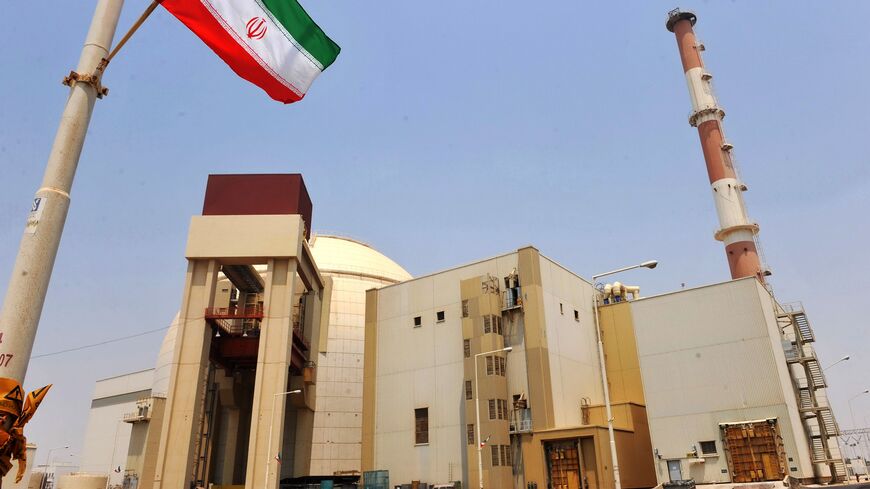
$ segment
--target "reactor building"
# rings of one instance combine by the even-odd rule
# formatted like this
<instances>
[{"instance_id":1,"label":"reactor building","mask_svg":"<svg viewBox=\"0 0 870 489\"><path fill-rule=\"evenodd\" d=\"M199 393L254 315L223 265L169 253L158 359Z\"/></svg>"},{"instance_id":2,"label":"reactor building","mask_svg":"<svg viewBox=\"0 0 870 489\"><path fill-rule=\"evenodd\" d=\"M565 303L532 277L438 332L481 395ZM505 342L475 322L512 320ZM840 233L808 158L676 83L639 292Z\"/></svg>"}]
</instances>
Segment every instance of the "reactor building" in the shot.
<instances>
[{"instance_id":1,"label":"reactor building","mask_svg":"<svg viewBox=\"0 0 870 489\"><path fill-rule=\"evenodd\" d=\"M691 480L697 485L759 483L771 488L842 480L846 471L836 442L839 429L826 395L827 382L813 347L816 336L802 305L780 303L772 293L757 242L758 225L749 219L742 193L747 190L734 165L719 106L694 33L695 14L677 9L669 12L665 27L675 34L692 104L690 124L697 127L719 224L715 239L724 243L730 281L642 297L638 287L587 280L530 246L417 278L371 247L351 239L310 233L312 205L300 175L211 175L201 216L192 217L186 251L188 266L181 309L165 339L156 369L98 382L82 465L107 470L119 463L118 439L127 447L123 473L110 484L141 488L235 487L276 489L281 481L304 483L362 474L370 488L439 486L484 488L633 489Z\"/></svg>"}]
</instances>

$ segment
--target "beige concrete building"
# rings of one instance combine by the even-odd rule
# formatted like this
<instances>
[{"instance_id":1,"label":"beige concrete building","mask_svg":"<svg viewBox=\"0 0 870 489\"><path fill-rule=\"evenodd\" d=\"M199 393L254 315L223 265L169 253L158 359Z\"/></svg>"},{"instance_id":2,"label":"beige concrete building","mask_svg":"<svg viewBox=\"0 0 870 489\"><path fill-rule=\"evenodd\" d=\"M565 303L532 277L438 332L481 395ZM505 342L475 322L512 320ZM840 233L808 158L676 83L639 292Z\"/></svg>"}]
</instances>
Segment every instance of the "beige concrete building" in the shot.
<instances>
[{"instance_id":1,"label":"beige concrete building","mask_svg":"<svg viewBox=\"0 0 870 489\"><path fill-rule=\"evenodd\" d=\"M134 425L128 422L138 403L151 397L154 377L154 368L112 377L97 381L94 389L80 461L80 469L84 472L100 474L109 476L109 486L121 486L128 467L128 454L132 445L134 452L138 450L137 441L140 437ZM63 450L59 450L53 458L58 458L67 455ZM122 467L119 472L116 467Z\"/></svg>"},{"instance_id":2,"label":"beige concrete building","mask_svg":"<svg viewBox=\"0 0 870 489\"><path fill-rule=\"evenodd\" d=\"M360 472L365 311L366 290L410 279L411 275L393 261L366 244L349 238L316 234L310 241L312 253L322 275L332 280L331 294L328 301L328 326L321 329L320 348L317 357L317 381L316 386L317 404L314 416L314 425L309 474L326 476L338 473Z\"/></svg>"},{"instance_id":3,"label":"beige concrete building","mask_svg":"<svg viewBox=\"0 0 870 489\"><path fill-rule=\"evenodd\" d=\"M420 481L432 484L461 481L464 487L478 487L481 474L484 488L537 487L593 488L612 487L612 475L592 306L593 285L528 246L518 251L368 292L366 305L365 374L363 397L363 470L389 469L391 485ZM655 478L638 369L626 365L623 369L633 382L618 380L626 386L613 400L623 488L653 487ZM478 399L481 419L477 422ZM479 452L478 439L484 442Z\"/></svg>"},{"instance_id":4,"label":"beige concrete building","mask_svg":"<svg viewBox=\"0 0 870 489\"><path fill-rule=\"evenodd\" d=\"M186 250L188 269L175 339L165 406L156 450L146 450L140 464L145 468L139 486L175 488L214 485L276 488L280 479L308 473L314 421L316 365L310 352L318 351L324 301L331 283L319 274L308 244L311 204L300 175L227 175L210 177L202 216L192 217ZM149 436L157 433L152 419Z\"/></svg>"},{"instance_id":5,"label":"beige concrete building","mask_svg":"<svg viewBox=\"0 0 870 489\"><path fill-rule=\"evenodd\" d=\"M108 381L115 390L105 396L95 397L86 444L100 474L120 464L120 473L112 472L112 484L128 488L213 484L220 487L276 484L279 479L360 473L365 290L412 278L397 264L361 241L326 235L307 237L310 214L226 212L236 204L239 180L252 176L211 177L203 215L192 219L186 256L189 264L184 304L167 332L155 368L99 382L98 391L103 392ZM243 193L253 202L273 200L267 205L281 205L293 183L284 176L276 198L274 181L252 196L255 185L242 181ZM269 319L287 330L262 342ZM107 415L101 399L108 396L114 411ZM290 203L305 213L305 204ZM277 310L288 314L270 317Z\"/></svg>"},{"instance_id":6,"label":"beige concrete building","mask_svg":"<svg viewBox=\"0 0 870 489\"><path fill-rule=\"evenodd\" d=\"M788 476L807 482L828 482L832 473L845 474L835 439L838 429L825 394L826 382L812 348L814 336L802 307L779 305L755 277L740 279L601 307L601 323L606 342L634 342L645 397L658 483L693 478L698 484L779 481ZM608 373L612 375L616 368L608 354ZM621 387L612 381L615 398Z\"/></svg>"}]
</instances>

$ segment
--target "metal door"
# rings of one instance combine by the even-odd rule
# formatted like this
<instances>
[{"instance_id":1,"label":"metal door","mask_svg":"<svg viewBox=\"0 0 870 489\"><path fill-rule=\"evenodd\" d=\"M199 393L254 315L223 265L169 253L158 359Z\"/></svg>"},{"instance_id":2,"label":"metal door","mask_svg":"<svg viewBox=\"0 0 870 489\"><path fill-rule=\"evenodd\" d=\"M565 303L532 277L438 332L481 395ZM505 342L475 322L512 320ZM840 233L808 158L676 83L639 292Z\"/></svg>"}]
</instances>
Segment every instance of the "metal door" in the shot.
<instances>
[{"instance_id":1,"label":"metal door","mask_svg":"<svg viewBox=\"0 0 870 489\"><path fill-rule=\"evenodd\" d=\"M781 437L778 432L778 427L775 420L732 424L722 427L729 465L732 475L732 482L738 483L749 482L782 480L786 474L784 463L785 456Z\"/></svg>"},{"instance_id":2,"label":"metal door","mask_svg":"<svg viewBox=\"0 0 870 489\"><path fill-rule=\"evenodd\" d=\"M553 489L580 489L580 465L579 452L576 440L571 441L553 442L547 443L545 446L549 468L549 476L550 484Z\"/></svg>"},{"instance_id":3,"label":"metal door","mask_svg":"<svg viewBox=\"0 0 870 489\"><path fill-rule=\"evenodd\" d=\"M681 472L681 460L668 460L667 462L668 470L670 481L674 482L678 481L683 480Z\"/></svg>"}]
</instances>

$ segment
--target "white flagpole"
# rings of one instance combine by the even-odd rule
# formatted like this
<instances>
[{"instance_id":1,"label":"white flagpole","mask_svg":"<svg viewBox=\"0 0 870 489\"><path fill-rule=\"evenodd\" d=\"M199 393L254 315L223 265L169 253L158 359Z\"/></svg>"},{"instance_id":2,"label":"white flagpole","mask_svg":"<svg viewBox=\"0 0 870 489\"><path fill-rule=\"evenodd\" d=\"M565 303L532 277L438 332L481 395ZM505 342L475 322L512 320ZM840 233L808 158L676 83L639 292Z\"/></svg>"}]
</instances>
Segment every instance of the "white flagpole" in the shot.
<instances>
[{"instance_id":1,"label":"white flagpole","mask_svg":"<svg viewBox=\"0 0 870 489\"><path fill-rule=\"evenodd\" d=\"M109 52L124 0L99 0L81 54L77 70L64 81L70 85L70 92L48 160L42 184L36 193L20 244L0 316L0 377L10 378L22 383L26 374L50 278L70 203L70 192L96 99L106 94L100 84L98 67Z\"/></svg>"}]
</instances>

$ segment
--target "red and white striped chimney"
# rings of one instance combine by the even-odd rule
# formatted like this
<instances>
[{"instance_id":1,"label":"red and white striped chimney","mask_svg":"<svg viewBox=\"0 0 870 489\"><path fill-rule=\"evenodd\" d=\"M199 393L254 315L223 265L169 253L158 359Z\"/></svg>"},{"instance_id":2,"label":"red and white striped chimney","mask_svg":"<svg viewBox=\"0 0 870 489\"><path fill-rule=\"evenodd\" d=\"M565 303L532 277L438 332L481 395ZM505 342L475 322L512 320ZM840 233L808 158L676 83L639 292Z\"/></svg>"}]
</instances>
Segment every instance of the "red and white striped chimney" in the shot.
<instances>
[{"instance_id":1,"label":"red and white striped chimney","mask_svg":"<svg viewBox=\"0 0 870 489\"><path fill-rule=\"evenodd\" d=\"M714 238L724 242L732 279L755 276L762 282L767 272L762 268L754 238L760 227L748 219L742 194L747 188L738 178L732 162L731 152L732 146L724 139L722 123L725 113L718 104L710 82L712 75L705 71L700 53L704 48L697 40L693 30L697 18L694 13L677 9L669 12L666 28L675 34L681 59L687 81L692 107L689 123L698 130L719 220L720 227Z\"/></svg>"}]
</instances>

